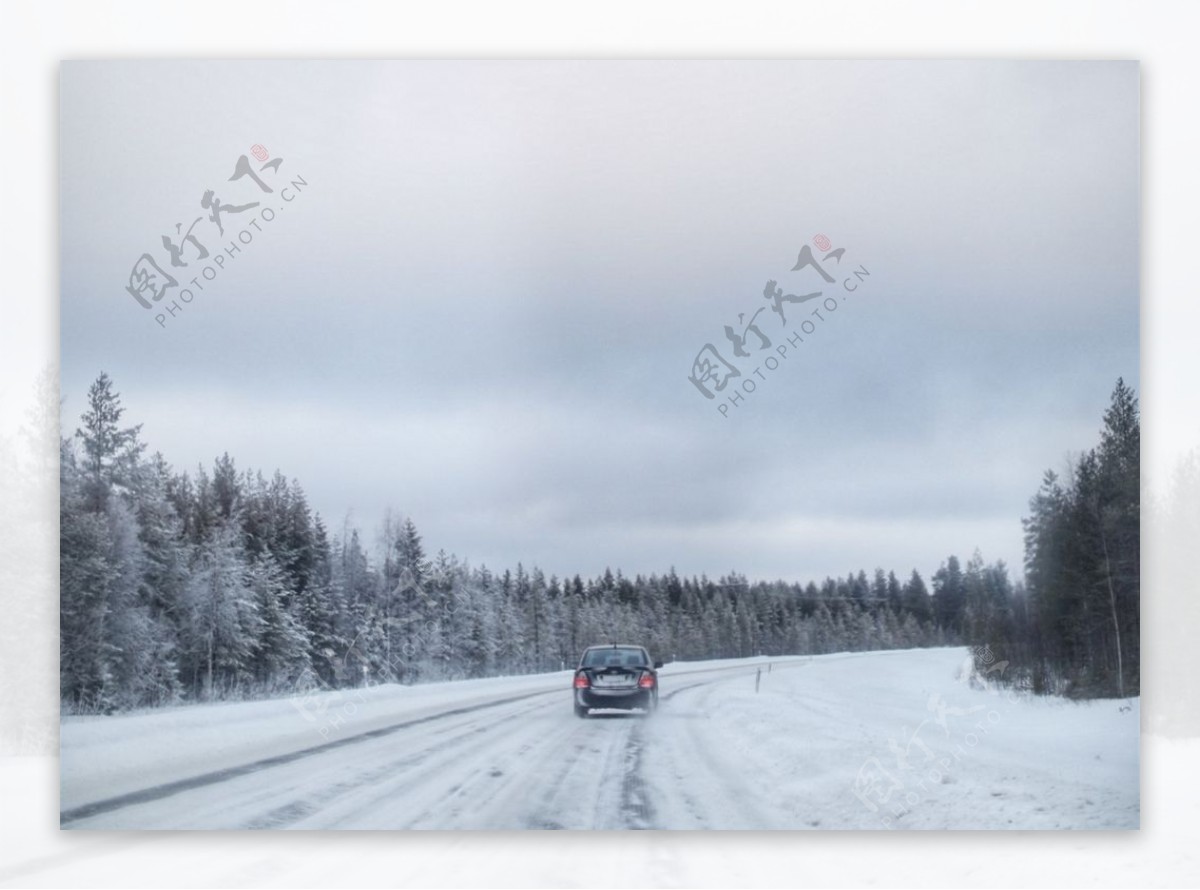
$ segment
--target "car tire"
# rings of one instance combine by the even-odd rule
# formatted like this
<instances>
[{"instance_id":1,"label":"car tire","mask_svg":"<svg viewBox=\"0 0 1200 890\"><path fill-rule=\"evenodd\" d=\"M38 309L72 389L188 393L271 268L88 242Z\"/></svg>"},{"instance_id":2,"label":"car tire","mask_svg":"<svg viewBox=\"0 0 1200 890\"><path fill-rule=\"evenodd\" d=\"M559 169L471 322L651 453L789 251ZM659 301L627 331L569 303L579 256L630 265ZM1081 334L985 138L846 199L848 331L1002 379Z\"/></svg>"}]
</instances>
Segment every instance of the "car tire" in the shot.
<instances>
[{"instance_id":1,"label":"car tire","mask_svg":"<svg viewBox=\"0 0 1200 890\"><path fill-rule=\"evenodd\" d=\"M577 718L586 719L589 715L589 709L576 704L574 706L574 713Z\"/></svg>"}]
</instances>

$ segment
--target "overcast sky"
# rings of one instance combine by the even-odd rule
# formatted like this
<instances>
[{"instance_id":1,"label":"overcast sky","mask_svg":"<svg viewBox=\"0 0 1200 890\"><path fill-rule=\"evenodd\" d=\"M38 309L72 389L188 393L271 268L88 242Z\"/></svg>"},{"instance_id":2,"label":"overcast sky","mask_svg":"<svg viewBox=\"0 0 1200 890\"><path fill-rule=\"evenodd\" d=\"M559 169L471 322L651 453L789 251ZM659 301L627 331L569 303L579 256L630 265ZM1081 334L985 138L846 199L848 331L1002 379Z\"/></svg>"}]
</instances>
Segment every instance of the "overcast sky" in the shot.
<instances>
[{"instance_id":1,"label":"overcast sky","mask_svg":"<svg viewBox=\"0 0 1200 890\"><path fill-rule=\"evenodd\" d=\"M65 429L75 428L89 382L106 369L148 444L182 470L229 452L240 466L295 476L335 533L348 513L370 542L386 509L413 516L428 545L496 568L535 564L556 574L666 571L806 580L875 566L930 575L949 553L1005 560L1020 577L1022 517L1044 471L1094 443L1116 377L1138 387L1138 69L1135 63L456 62L69 63L62 68L62 377ZM839 304L770 371L761 366L822 300L785 305L786 326L762 294L769 278L797 296L820 290ZM211 188L223 204L260 206L222 215L224 237L206 217L193 230L211 256L184 245L185 268L173 268L160 238L207 215L200 198ZM743 373L709 401L687 379L706 342ZM180 283L146 311L124 288L144 252ZM244 230L252 236L163 328L154 318ZM818 234L846 253L825 263L836 283L792 265ZM258 173L272 193L230 175L256 143L281 163ZM739 360L723 330L756 313L770 350L751 333ZM746 379L757 387L723 416L716 407ZM857 267L870 271L852 295L840 283Z\"/></svg>"}]
</instances>

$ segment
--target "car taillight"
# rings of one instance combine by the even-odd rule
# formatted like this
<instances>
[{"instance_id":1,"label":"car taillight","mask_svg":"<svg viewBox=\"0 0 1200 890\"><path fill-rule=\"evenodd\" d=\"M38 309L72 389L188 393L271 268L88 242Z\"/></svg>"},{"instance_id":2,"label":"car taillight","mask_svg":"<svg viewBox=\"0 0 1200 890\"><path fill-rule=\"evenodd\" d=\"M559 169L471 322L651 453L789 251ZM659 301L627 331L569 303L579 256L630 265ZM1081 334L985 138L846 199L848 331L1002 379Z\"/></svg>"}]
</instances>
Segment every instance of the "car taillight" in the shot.
<instances>
[{"instance_id":1,"label":"car taillight","mask_svg":"<svg viewBox=\"0 0 1200 890\"><path fill-rule=\"evenodd\" d=\"M580 673L574 677L574 688L590 688L590 682L586 674Z\"/></svg>"},{"instance_id":2,"label":"car taillight","mask_svg":"<svg viewBox=\"0 0 1200 890\"><path fill-rule=\"evenodd\" d=\"M640 678L638 684L640 688L653 688L655 685L655 678L653 674L646 673Z\"/></svg>"}]
</instances>

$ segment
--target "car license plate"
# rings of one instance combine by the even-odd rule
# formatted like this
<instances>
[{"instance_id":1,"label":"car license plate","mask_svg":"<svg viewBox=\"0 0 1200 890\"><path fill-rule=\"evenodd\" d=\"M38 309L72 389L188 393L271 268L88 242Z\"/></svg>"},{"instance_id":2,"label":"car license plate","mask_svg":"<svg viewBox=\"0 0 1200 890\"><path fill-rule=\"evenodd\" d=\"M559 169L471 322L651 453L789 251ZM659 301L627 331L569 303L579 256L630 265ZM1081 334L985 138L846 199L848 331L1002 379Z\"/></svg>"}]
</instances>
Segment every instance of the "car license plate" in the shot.
<instances>
[{"instance_id":1,"label":"car license plate","mask_svg":"<svg viewBox=\"0 0 1200 890\"><path fill-rule=\"evenodd\" d=\"M634 685L629 677L623 674L618 675L601 675L597 678L599 686L612 687L624 687Z\"/></svg>"}]
</instances>

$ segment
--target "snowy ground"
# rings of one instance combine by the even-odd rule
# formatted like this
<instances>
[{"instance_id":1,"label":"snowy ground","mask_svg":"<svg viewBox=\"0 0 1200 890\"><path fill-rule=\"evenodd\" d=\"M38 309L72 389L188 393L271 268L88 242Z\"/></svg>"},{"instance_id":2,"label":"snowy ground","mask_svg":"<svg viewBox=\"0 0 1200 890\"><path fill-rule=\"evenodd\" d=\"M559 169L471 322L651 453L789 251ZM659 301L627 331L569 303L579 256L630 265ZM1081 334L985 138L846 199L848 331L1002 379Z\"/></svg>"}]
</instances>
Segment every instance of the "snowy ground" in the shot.
<instances>
[{"instance_id":1,"label":"snowy ground","mask_svg":"<svg viewBox=\"0 0 1200 890\"><path fill-rule=\"evenodd\" d=\"M61 730L61 825L71 829L147 828L564 829L672 828L753 829L1135 828L1139 826L1139 701L1078 703L1024 697L969 682L962 648L667 665L661 672L661 706L656 716L572 716L568 673L331 693L286 700L182 708L130 716L66 719Z\"/></svg>"}]
</instances>

